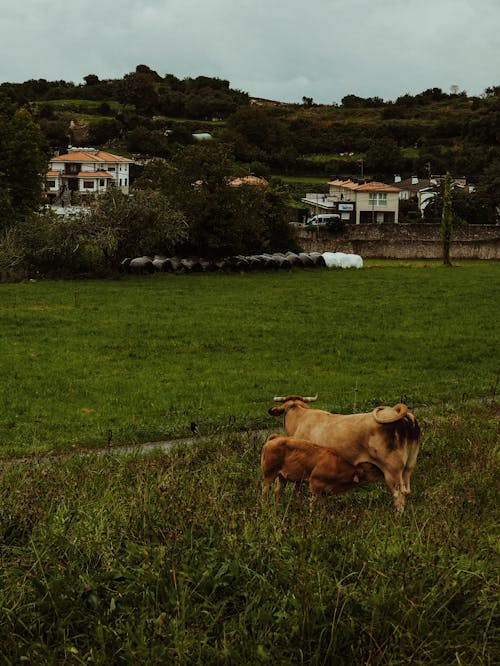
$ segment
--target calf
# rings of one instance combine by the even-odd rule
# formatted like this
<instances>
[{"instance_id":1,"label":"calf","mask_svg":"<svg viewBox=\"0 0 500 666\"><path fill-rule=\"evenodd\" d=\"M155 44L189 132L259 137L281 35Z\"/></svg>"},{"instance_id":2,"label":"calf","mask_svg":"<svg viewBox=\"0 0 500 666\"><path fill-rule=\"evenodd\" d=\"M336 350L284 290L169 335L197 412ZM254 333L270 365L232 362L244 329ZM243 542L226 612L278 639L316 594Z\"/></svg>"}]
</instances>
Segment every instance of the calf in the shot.
<instances>
[{"instance_id":1,"label":"calf","mask_svg":"<svg viewBox=\"0 0 500 666\"><path fill-rule=\"evenodd\" d=\"M393 407L378 407L370 413L353 414L349 415L334 414L321 410L308 408L308 403L315 401L317 397L286 396L274 398L275 402L282 403L269 409L269 413L275 416L282 416L284 428L287 435L315 442L332 449L353 465L364 462L371 463L381 470L393 497L395 507L398 512L403 512L407 496L410 494L410 476L415 465L419 449L420 431L417 421L404 404L398 404Z\"/></svg>"},{"instance_id":2,"label":"calf","mask_svg":"<svg viewBox=\"0 0 500 666\"><path fill-rule=\"evenodd\" d=\"M275 497L280 498L288 482L296 483L296 490L302 482L309 482L311 494L311 503L326 492L337 494L345 492L361 483L366 483L382 478L382 474L377 467L366 462L355 466L345 460L328 447L318 445L306 440L293 438L271 433L263 447L261 457L261 465L264 476L262 487L262 492L265 496L270 485L276 480Z\"/></svg>"}]
</instances>

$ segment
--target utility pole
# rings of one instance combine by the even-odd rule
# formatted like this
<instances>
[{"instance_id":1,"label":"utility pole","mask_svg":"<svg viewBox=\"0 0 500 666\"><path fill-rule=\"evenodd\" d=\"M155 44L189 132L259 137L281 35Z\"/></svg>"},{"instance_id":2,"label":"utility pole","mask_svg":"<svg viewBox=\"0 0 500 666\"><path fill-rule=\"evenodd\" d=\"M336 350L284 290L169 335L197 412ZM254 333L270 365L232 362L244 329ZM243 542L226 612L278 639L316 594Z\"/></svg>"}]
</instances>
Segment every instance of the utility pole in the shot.
<instances>
[{"instance_id":1,"label":"utility pole","mask_svg":"<svg viewBox=\"0 0 500 666\"><path fill-rule=\"evenodd\" d=\"M358 161L359 166L360 164L361 172L361 180L364 180L364 160L362 159Z\"/></svg>"}]
</instances>

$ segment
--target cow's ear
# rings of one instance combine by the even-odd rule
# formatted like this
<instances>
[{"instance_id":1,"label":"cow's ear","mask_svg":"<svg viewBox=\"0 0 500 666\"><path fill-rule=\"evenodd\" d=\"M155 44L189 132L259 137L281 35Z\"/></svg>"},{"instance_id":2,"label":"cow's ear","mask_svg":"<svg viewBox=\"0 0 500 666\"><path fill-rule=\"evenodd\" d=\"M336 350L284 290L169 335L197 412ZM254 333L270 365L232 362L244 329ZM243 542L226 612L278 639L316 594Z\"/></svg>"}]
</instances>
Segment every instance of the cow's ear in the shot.
<instances>
[{"instance_id":1,"label":"cow's ear","mask_svg":"<svg viewBox=\"0 0 500 666\"><path fill-rule=\"evenodd\" d=\"M357 474L356 473L353 477L353 482L355 483L359 483L359 478Z\"/></svg>"}]
</instances>

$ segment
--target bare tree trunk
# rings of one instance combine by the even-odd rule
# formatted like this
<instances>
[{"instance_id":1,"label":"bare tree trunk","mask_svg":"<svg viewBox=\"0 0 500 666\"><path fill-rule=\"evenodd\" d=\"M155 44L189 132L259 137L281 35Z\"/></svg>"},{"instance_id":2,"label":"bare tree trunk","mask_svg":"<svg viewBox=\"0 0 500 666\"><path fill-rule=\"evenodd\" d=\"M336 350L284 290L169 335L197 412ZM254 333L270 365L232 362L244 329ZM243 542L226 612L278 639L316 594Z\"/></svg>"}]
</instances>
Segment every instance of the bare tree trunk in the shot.
<instances>
[{"instance_id":1,"label":"bare tree trunk","mask_svg":"<svg viewBox=\"0 0 500 666\"><path fill-rule=\"evenodd\" d=\"M443 264L446 266L451 266L450 255L450 249L453 224L452 197L451 199L452 183L451 175L447 173L444 180L443 197L443 204L441 222L441 229L443 252Z\"/></svg>"}]
</instances>

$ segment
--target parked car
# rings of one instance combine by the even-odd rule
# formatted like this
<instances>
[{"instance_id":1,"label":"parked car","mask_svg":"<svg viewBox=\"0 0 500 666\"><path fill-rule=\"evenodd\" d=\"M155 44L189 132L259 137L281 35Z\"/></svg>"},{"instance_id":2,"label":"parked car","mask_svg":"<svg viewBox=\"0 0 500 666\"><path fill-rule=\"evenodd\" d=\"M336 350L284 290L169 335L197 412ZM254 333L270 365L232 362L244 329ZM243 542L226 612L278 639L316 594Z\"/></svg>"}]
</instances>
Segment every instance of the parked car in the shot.
<instances>
[{"instance_id":1,"label":"parked car","mask_svg":"<svg viewBox=\"0 0 500 666\"><path fill-rule=\"evenodd\" d=\"M340 220L340 214L318 214L320 215L315 215L306 221L306 225L318 226L322 225L326 225L330 224L335 221Z\"/></svg>"}]
</instances>

